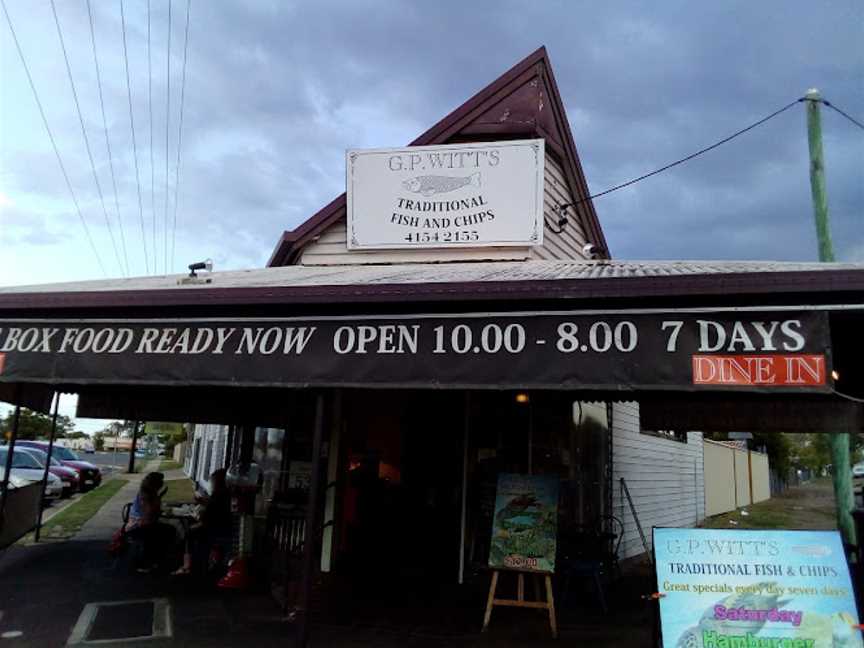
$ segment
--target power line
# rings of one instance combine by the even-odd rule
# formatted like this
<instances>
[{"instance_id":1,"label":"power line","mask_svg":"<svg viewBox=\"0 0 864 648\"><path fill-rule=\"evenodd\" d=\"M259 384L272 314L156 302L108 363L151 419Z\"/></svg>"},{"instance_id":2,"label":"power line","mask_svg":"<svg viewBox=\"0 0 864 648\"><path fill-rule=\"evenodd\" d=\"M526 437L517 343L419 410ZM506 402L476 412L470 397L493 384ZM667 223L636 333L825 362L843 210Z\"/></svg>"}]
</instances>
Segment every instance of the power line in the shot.
<instances>
[{"instance_id":1,"label":"power line","mask_svg":"<svg viewBox=\"0 0 864 648\"><path fill-rule=\"evenodd\" d=\"M148 57L148 98L150 142L151 196L152 224L153 248L153 258L154 274L158 272L157 263L157 231L155 207L155 181L153 127L152 90L152 70L151 47L151 1L147 0L147 10L148 22L147 35L148 43L147 47Z\"/></svg>"},{"instance_id":2,"label":"power line","mask_svg":"<svg viewBox=\"0 0 864 648\"><path fill-rule=\"evenodd\" d=\"M864 123L857 120L830 102L822 98L821 102L826 106L834 110L844 117L852 123L862 129L864 129Z\"/></svg>"},{"instance_id":3,"label":"power line","mask_svg":"<svg viewBox=\"0 0 864 648\"><path fill-rule=\"evenodd\" d=\"M0 0L3 10L22 64L48 136L80 220L91 248L104 276L108 276L100 255L92 237L85 218L82 212L64 164L44 111L43 107L31 75L4 0Z\"/></svg>"},{"instance_id":4,"label":"power line","mask_svg":"<svg viewBox=\"0 0 864 648\"><path fill-rule=\"evenodd\" d=\"M86 1L87 6L94 63L96 74L103 125L108 156L114 195L116 211L124 257L126 261L126 273L129 274L128 258L124 234L114 167L113 162L113 157L107 125L100 70L98 59L95 37L95 30L91 4L90 0ZM147 259L145 246L145 264ZM142 235L143 233L143 220L142 222ZM146 247L146 239L144 242Z\"/></svg>"},{"instance_id":5,"label":"power line","mask_svg":"<svg viewBox=\"0 0 864 648\"><path fill-rule=\"evenodd\" d=\"M168 212L169 190L169 138L170 116L170 98L171 94L170 75L171 37L171 13L172 1L168 0L168 21L167 44L166 72L167 82L166 115L166 135L165 158L165 189L164 206L164 243L165 265L165 273L169 274L168 265Z\"/></svg>"},{"instance_id":6,"label":"power line","mask_svg":"<svg viewBox=\"0 0 864 648\"><path fill-rule=\"evenodd\" d=\"M94 160L86 131L74 81L58 17L54 0L50 0L52 10L59 39L74 100L91 168L108 230L114 251L121 269L121 275L124 271L124 264L120 256L105 204L103 194L96 170Z\"/></svg>"},{"instance_id":7,"label":"power line","mask_svg":"<svg viewBox=\"0 0 864 648\"><path fill-rule=\"evenodd\" d=\"M171 253L172 271L174 266L176 237L179 182L179 178L183 123L185 92L185 84L187 61L191 0L187 0L186 25L185 25L184 48L182 73L181 82L181 90L177 152L177 157L175 169L175 188L173 218Z\"/></svg>"},{"instance_id":8,"label":"power line","mask_svg":"<svg viewBox=\"0 0 864 648\"><path fill-rule=\"evenodd\" d=\"M695 158L716 148L759 126L786 111L806 99L802 97L790 103L759 120L723 139L694 153L675 161L660 168L608 189L573 202L558 206L560 212L569 207L573 207L624 188L665 171Z\"/></svg>"},{"instance_id":9,"label":"power line","mask_svg":"<svg viewBox=\"0 0 864 648\"><path fill-rule=\"evenodd\" d=\"M149 270L149 263L147 262L146 239L144 233L143 206L141 194L140 175L139 167L137 157L137 144L135 132L134 119L131 90L125 20L125 16L123 0L120 0L120 4L122 35L127 91L131 133L133 146L133 154L136 178L136 182L139 213L139 218L141 222L142 234L144 241L145 263Z\"/></svg>"}]
</instances>

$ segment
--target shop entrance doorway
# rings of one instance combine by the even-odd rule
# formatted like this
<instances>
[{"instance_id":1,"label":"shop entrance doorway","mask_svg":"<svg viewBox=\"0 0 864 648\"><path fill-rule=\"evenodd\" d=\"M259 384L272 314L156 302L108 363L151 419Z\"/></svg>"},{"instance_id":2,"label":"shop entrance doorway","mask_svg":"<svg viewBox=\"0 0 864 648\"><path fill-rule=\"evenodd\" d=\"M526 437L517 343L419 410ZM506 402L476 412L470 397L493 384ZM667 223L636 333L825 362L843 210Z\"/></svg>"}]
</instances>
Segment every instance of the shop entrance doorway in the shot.
<instances>
[{"instance_id":1,"label":"shop entrance doorway","mask_svg":"<svg viewBox=\"0 0 864 648\"><path fill-rule=\"evenodd\" d=\"M464 426L463 395L455 392L426 392L370 391L345 394L340 480L342 505L337 528L338 540L334 571L390 587L394 579L417 579L427 582L452 582L456 579L459 547Z\"/></svg>"}]
</instances>

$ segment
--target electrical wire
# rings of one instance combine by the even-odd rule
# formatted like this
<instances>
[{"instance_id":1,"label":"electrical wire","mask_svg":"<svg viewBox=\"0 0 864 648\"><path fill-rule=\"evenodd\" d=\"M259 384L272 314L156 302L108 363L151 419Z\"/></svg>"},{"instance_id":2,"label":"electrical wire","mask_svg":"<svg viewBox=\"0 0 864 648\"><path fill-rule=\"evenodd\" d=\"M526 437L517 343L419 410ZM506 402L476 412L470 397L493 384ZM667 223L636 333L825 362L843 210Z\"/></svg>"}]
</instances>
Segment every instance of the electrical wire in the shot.
<instances>
[{"instance_id":1,"label":"electrical wire","mask_svg":"<svg viewBox=\"0 0 864 648\"><path fill-rule=\"evenodd\" d=\"M833 393L837 396L853 402L860 403L864 403L864 398L860 398L853 396L840 392L835 389L832 389L832 393Z\"/></svg>"},{"instance_id":2,"label":"electrical wire","mask_svg":"<svg viewBox=\"0 0 864 648\"><path fill-rule=\"evenodd\" d=\"M64 41L54 0L50 0L53 15L59 39L74 100L91 168L108 230L114 251L121 269L121 274L124 274L124 264L119 252L105 204L104 197L95 167L95 163L84 123L79 101Z\"/></svg>"},{"instance_id":3,"label":"electrical wire","mask_svg":"<svg viewBox=\"0 0 864 648\"><path fill-rule=\"evenodd\" d=\"M171 95L170 72L171 44L171 15L172 1L168 0L168 21L167 44L166 70L167 84L166 111L165 180L164 213L164 240L165 270L166 276L168 273L168 212L169 190L169 141L170 119L170 99Z\"/></svg>"},{"instance_id":4,"label":"electrical wire","mask_svg":"<svg viewBox=\"0 0 864 648\"><path fill-rule=\"evenodd\" d=\"M582 199L558 207L559 211L569 207L573 207L619 190L661 173L710 151L742 135L781 114L806 99L801 97L742 129L698 151L655 170L628 181Z\"/></svg>"},{"instance_id":5,"label":"electrical wire","mask_svg":"<svg viewBox=\"0 0 864 648\"><path fill-rule=\"evenodd\" d=\"M857 120L830 102L824 99L821 99L821 103L837 112L859 128L864 129L864 123Z\"/></svg>"},{"instance_id":6,"label":"electrical wire","mask_svg":"<svg viewBox=\"0 0 864 648\"><path fill-rule=\"evenodd\" d=\"M176 237L180 166L185 94L185 85L188 47L190 14L191 8L191 0L187 0L187 5L182 72L178 135L177 146L177 156L175 170L174 201L172 234L171 251L171 269L174 270Z\"/></svg>"},{"instance_id":7,"label":"electrical wire","mask_svg":"<svg viewBox=\"0 0 864 648\"><path fill-rule=\"evenodd\" d=\"M151 1L147 0L147 14L148 18L147 35L148 79L148 98L150 145L151 194L152 228L153 260L154 275L158 272L157 263L157 221L155 209L155 178L154 155L153 124L152 93L152 69L151 46Z\"/></svg>"},{"instance_id":8,"label":"electrical wire","mask_svg":"<svg viewBox=\"0 0 864 648\"><path fill-rule=\"evenodd\" d=\"M107 124L103 92L101 80L101 74L98 59L95 35L95 30L91 4L90 0L86 0L89 22L93 55L104 131L115 202L115 206L123 251L124 257L126 261L126 273L129 274L130 269L128 263L128 258L121 214L112 152ZM147 260L146 249L146 238L145 241L145 264ZM142 236L143 234L143 219L142 221Z\"/></svg>"},{"instance_id":9,"label":"electrical wire","mask_svg":"<svg viewBox=\"0 0 864 648\"><path fill-rule=\"evenodd\" d=\"M145 263L147 258L146 247L146 238L144 234L143 207L141 193L140 174L137 156L137 144L135 132L133 108L132 100L126 32L125 14L123 0L120 0L121 23L127 91L131 133L133 146L133 154L136 178L137 195L138 199L139 213L142 229L142 235L145 241Z\"/></svg>"},{"instance_id":10,"label":"electrical wire","mask_svg":"<svg viewBox=\"0 0 864 648\"><path fill-rule=\"evenodd\" d=\"M100 268L104 276L108 276L107 272L97 248L93 240L91 233L76 196L45 113L20 44L4 0L0 0L10 31L38 108L45 128L76 210L88 241Z\"/></svg>"}]
</instances>

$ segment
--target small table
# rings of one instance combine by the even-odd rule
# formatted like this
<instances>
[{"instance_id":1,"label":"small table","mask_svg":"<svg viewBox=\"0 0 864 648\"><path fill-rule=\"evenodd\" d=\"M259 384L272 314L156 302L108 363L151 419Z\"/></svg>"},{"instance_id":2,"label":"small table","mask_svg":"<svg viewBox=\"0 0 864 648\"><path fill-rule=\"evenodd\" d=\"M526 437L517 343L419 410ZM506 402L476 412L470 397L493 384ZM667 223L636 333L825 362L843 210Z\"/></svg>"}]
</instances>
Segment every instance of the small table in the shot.
<instances>
[{"instance_id":1,"label":"small table","mask_svg":"<svg viewBox=\"0 0 864 648\"><path fill-rule=\"evenodd\" d=\"M183 503L168 503L162 513L160 517L170 520L176 520L181 526L184 533L184 538L188 534L190 526L198 521L198 517L200 508L197 504Z\"/></svg>"}]
</instances>

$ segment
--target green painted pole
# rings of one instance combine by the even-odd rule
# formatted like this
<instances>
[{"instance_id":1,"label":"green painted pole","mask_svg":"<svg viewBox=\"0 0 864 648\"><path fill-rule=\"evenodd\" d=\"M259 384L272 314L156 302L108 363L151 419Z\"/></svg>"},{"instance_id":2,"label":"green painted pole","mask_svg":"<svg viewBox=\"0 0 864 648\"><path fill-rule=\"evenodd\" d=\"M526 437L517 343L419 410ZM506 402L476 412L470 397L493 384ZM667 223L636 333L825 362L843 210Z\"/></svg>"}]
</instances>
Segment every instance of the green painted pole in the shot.
<instances>
[{"instance_id":1,"label":"green painted pole","mask_svg":"<svg viewBox=\"0 0 864 648\"><path fill-rule=\"evenodd\" d=\"M810 158L810 175L811 191L819 252L819 261L832 263L835 259L830 233L827 200L820 111L821 95L817 89L811 89L805 94ZM838 527L846 544L856 545L855 527L851 512L854 507L854 500L850 456L850 439L848 433L831 433L832 469Z\"/></svg>"},{"instance_id":2,"label":"green painted pole","mask_svg":"<svg viewBox=\"0 0 864 648\"><path fill-rule=\"evenodd\" d=\"M808 138L810 157L810 176L811 190L819 251L819 260L823 262L831 262L835 261L829 226L825 176L825 170L822 141L821 118L820 110L821 94L817 89L810 89L805 96L807 109Z\"/></svg>"}]
</instances>

